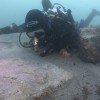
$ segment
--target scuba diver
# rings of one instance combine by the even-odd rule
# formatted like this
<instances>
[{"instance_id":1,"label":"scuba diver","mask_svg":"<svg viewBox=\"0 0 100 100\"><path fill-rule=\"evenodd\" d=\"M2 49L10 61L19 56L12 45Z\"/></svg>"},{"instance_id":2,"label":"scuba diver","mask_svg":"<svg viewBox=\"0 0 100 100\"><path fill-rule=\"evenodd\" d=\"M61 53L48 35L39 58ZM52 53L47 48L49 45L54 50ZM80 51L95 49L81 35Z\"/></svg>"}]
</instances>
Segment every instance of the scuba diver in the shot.
<instances>
[{"instance_id":1,"label":"scuba diver","mask_svg":"<svg viewBox=\"0 0 100 100\"><path fill-rule=\"evenodd\" d=\"M25 19L25 23L19 26L18 26L14 23L10 26L5 27L0 29L0 34L6 34L15 33L19 33L20 31L19 41L22 46L25 47L33 47L37 49L37 47L44 48L44 51L39 55L42 56L42 57L52 52L59 52L63 55L65 56L69 56L70 54L69 52L74 48L78 48L79 46L79 28L87 27L95 16L98 15L100 15L100 12L94 9L92 11L89 16L88 16L86 20L81 20L78 27L75 26L75 22L71 13L71 11L70 9L66 10L61 4L55 3L53 6L52 3L48 0L42 0L42 4L43 6L44 12L41 11L36 9L32 10L30 10L27 14ZM29 45L27 46L21 43L21 34L24 32L26 32L27 35L30 39Z\"/></svg>"}]
</instances>

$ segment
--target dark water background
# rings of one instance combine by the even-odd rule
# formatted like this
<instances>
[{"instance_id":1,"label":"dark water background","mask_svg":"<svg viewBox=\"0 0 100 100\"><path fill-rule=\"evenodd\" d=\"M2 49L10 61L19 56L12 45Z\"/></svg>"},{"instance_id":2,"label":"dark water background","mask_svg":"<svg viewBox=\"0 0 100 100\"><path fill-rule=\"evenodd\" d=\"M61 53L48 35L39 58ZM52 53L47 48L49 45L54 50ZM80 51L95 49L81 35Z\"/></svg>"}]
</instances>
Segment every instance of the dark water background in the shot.
<instances>
[{"instance_id":1,"label":"dark water background","mask_svg":"<svg viewBox=\"0 0 100 100\"><path fill-rule=\"evenodd\" d=\"M13 22L14 22L18 25L22 24L24 22L25 16L29 10L34 9L38 9L42 10L41 0L0 0L0 27L5 27L3 26L9 25ZM71 9L74 17L76 21L80 21L81 19L85 19L91 11L94 7L95 8L99 10L100 10L100 0L51 0L52 3L60 3L68 9L69 8ZM100 24L100 17L95 17L91 24Z\"/></svg>"}]
</instances>

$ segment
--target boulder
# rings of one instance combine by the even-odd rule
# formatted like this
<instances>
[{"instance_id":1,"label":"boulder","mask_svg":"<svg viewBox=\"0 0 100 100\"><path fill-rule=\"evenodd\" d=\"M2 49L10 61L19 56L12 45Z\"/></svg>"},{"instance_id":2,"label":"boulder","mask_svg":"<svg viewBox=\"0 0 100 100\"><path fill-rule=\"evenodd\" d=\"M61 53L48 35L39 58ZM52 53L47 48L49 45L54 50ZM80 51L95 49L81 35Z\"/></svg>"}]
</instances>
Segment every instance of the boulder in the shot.
<instances>
[{"instance_id":1,"label":"boulder","mask_svg":"<svg viewBox=\"0 0 100 100\"><path fill-rule=\"evenodd\" d=\"M96 63L100 61L100 26L93 26L86 28L82 28L80 31L80 44L79 57L84 61L89 62Z\"/></svg>"},{"instance_id":2,"label":"boulder","mask_svg":"<svg viewBox=\"0 0 100 100\"><path fill-rule=\"evenodd\" d=\"M12 44L4 42L0 42L0 47L1 45L0 52L0 100L60 100L61 96L61 95L65 95L66 98L66 91L64 94L64 90L66 90L69 83L72 80L73 76L71 73L59 68L55 65L51 64L32 54L33 51L25 51L25 49L20 48L17 46L15 46Z\"/></svg>"}]
</instances>

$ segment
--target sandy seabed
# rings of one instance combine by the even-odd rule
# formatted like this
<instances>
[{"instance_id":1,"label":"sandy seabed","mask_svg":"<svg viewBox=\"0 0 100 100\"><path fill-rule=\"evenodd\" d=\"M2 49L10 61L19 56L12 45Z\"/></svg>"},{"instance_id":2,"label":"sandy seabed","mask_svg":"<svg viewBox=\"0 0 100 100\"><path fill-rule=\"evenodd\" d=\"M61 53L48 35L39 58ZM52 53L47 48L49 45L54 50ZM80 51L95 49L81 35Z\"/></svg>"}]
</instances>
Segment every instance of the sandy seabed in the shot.
<instances>
[{"instance_id":1,"label":"sandy seabed","mask_svg":"<svg viewBox=\"0 0 100 100\"><path fill-rule=\"evenodd\" d=\"M51 65L56 66L56 68L59 68L69 73L73 76L72 80L68 84L68 85L64 91L64 93L59 100L100 100L100 63L96 64L86 63L82 61L75 55L74 55L69 58L64 58L56 54L54 55L50 55L43 58L42 58L35 52L31 49L26 49L20 46L18 39L19 33L15 33L17 34L1 35L0 38L0 78L1 76L0 83L0 100L11 100L2 98L6 95L10 94L10 92L9 93L6 91L9 87L11 89L10 91L14 91L14 89L12 90L12 85L10 85L12 81L9 81L12 80L16 80L16 74L12 73L14 69L16 73L20 72L20 71L24 73L23 70L27 72L27 71L32 72L32 67L30 69L30 70L27 68L30 66L43 66L46 64L50 67L50 64ZM46 78L45 76L42 81L38 81L42 84ZM15 88L19 87L18 84L20 83L12 83L14 84L18 87ZM15 67L15 68L10 67L13 63ZM25 79L24 78L23 74L21 74L22 78L21 80ZM19 67L19 69L17 69L16 62ZM4 80L5 84L3 86L2 83ZM2 79L2 76L5 75L4 79ZM40 72L41 75L43 75L46 73L42 74L41 73L41 70ZM7 82L9 83L9 86L7 86ZM27 100L33 100L31 99L24 99ZM13 77L11 78L7 77L9 76ZM10 99L13 100L18 100L16 99ZM45 99L48 100L53 100L51 99ZM20 91L16 91L20 93L21 95ZM64 74L62 71L62 75ZM63 88L61 91L63 92ZM27 78L29 78L28 75ZM60 77L59 75L58 79ZM29 84L31 83L29 82L28 82ZM27 90L27 91L31 92L28 90ZM10 71L11 73L8 72ZM36 76L38 77L37 74ZM40 79L41 80L41 76ZM7 79L8 81L6 81ZM25 81L27 81L26 79ZM1 87L2 85L2 89ZM23 98L22 100L24 100ZM14 82L16 81L13 81ZM24 90L23 91L24 93Z\"/></svg>"}]
</instances>

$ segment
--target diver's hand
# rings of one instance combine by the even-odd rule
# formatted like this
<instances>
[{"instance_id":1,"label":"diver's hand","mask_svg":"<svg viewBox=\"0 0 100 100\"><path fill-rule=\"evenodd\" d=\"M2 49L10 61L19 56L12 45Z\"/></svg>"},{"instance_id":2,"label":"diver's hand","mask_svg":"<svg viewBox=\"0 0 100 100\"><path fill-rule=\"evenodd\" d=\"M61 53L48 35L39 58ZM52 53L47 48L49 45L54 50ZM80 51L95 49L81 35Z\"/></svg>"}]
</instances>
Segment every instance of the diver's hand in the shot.
<instances>
[{"instance_id":1,"label":"diver's hand","mask_svg":"<svg viewBox=\"0 0 100 100\"><path fill-rule=\"evenodd\" d=\"M66 57L70 57L71 56L71 52L70 54L66 49L61 49L59 53L61 56Z\"/></svg>"}]
</instances>

